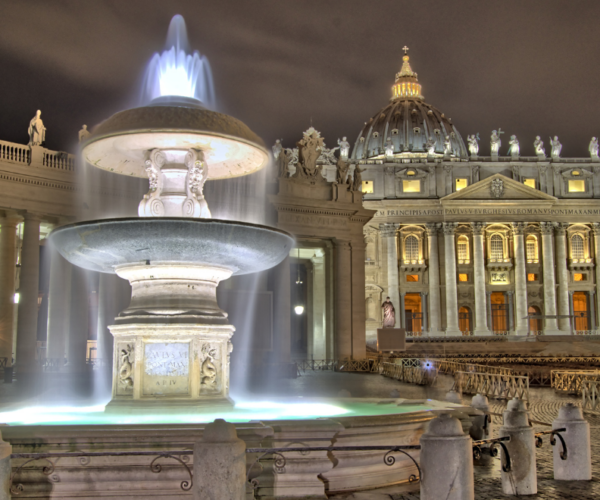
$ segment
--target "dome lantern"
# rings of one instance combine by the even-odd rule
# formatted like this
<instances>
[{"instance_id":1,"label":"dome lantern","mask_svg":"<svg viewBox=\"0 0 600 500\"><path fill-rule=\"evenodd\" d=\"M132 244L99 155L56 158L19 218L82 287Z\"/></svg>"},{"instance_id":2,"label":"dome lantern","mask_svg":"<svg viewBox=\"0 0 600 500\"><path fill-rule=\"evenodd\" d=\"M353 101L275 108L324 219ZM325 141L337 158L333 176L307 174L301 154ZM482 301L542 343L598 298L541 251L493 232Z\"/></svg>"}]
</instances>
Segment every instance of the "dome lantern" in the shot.
<instances>
[{"instance_id":1,"label":"dome lantern","mask_svg":"<svg viewBox=\"0 0 600 500\"><path fill-rule=\"evenodd\" d=\"M408 47L404 45L403 49L405 54L403 57L403 63L400 72L396 73L395 82L392 88L392 100L397 99L405 99L410 98L419 99L423 99L423 95L421 93L421 86L418 82L417 73L412 70L409 62Z\"/></svg>"}]
</instances>

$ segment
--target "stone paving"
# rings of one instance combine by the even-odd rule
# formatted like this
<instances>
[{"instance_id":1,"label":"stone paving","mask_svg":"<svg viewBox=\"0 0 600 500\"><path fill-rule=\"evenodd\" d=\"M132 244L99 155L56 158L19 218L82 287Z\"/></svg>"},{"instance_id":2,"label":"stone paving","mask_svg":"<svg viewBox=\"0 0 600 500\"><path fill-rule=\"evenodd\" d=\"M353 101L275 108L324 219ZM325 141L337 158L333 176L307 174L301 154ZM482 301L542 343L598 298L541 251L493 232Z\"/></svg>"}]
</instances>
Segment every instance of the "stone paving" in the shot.
<instances>
[{"instance_id":1,"label":"stone paving","mask_svg":"<svg viewBox=\"0 0 600 500\"><path fill-rule=\"evenodd\" d=\"M388 397L391 390L397 389L402 397L443 399L452 382L452 377L441 376L435 387L420 387L401 383L372 374L314 373L308 372L294 381L278 381L279 389L288 393L292 391L298 394L332 396L341 390L346 390L356 397ZM579 500L600 499L600 412L587 412L583 412L591 427L593 480L589 482L573 482L557 481L553 480L552 449L548 437L544 437L544 444L537 452L538 494L527 497L534 499L575 499ZM549 424L557 417L559 408L568 402L580 405L580 398L557 393L551 388L531 388L530 393L530 405L531 419ZM497 458L491 467L475 467L475 499L482 500L509 499L518 497L502 494L500 462ZM334 500L416 500L420 498L417 487L397 486L373 491L334 496ZM492 411L501 414L505 407L505 401L491 401ZM494 417L495 434L502 424L502 417ZM534 425L536 432L550 430L548 426ZM463 403L469 404L471 397L463 397Z\"/></svg>"}]
</instances>

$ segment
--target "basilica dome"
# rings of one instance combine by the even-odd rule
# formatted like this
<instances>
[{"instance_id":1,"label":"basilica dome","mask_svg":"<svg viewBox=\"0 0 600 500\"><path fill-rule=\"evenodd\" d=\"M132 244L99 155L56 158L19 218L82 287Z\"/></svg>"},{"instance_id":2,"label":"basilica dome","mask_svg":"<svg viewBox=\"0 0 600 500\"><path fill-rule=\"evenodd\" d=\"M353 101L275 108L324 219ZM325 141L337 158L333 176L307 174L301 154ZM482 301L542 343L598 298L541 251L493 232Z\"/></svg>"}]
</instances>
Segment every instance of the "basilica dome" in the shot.
<instances>
[{"instance_id":1,"label":"basilica dome","mask_svg":"<svg viewBox=\"0 0 600 500\"><path fill-rule=\"evenodd\" d=\"M436 108L424 101L417 75L411 68L408 57L405 53L401 70L397 75L392 90L391 102L366 122L357 139L352 154L352 159L371 159L428 157L451 157L467 159L468 155L463 139L451 120Z\"/></svg>"}]
</instances>

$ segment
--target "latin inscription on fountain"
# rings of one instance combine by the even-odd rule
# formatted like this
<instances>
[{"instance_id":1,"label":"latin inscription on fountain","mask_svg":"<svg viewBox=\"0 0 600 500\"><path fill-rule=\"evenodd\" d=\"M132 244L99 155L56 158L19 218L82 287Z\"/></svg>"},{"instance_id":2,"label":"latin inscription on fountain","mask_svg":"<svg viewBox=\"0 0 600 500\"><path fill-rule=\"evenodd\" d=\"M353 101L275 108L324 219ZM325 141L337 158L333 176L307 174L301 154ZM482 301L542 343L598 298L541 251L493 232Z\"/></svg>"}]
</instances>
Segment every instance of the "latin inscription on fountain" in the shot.
<instances>
[{"instance_id":1,"label":"latin inscription on fountain","mask_svg":"<svg viewBox=\"0 0 600 500\"><path fill-rule=\"evenodd\" d=\"M189 395L189 383L190 347L189 343L146 343L144 351L144 372L143 393L147 396L174 395Z\"/></svg>"}]
</instances>

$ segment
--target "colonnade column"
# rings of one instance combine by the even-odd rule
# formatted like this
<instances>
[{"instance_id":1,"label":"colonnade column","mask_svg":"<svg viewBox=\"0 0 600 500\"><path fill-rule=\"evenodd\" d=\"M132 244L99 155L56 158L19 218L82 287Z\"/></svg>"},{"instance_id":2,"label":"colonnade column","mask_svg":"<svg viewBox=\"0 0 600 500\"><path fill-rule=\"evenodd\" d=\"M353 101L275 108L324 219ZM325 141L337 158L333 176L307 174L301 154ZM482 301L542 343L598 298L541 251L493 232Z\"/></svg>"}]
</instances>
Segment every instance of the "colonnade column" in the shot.
<instances>
[{"instance_id":1,"label":"colonnade column","mask_svg":"<svg viewBox=\"0 0 600 500\"><path fill-rule=\"evenodd\" d=\"M427 332L428 330L428 314L427 299L428 293L426 292L421 292L422 325L422 332Z\"/></svg>"},{"instance_id":2,"label":"colonnade column","mask_svg":"<svg viewBox=\"0 0 600 500\"><path fill-rule=\"evenodd\" d=\"M7 366L11 366L12 362L14 327L14 317L15 275L17 259L16 239L16 230L21 218L15 215L10 215L0 220L1 227L0 236L0 358L6 357L7 361Z\"/></svg>"},{"instance_id":3,"label":"colonnade column","mask_svg":"<svg viewBox=\"0 0 600 500\"><path fill-rule=\"evenodd\" d=\"M446 335L462 335L459 328L458 315L457 290L456 269L455 246L455 229L457 224L452 222L444 222L443 226L445 249L445 270L446 292Z\"/></svg>"},{"instance_id":4,"label":"colonnade column","mask_svg":"<svg viewBox=\"0 0 600 500\"><path fill-rule=\"evenodd\" d=\"M71 278L71 272L72 266L60 254L56 249L51 249L51 262L50 275L49 298L48 332L47 337L47 358L57 360L58 366L63 368L66 352L66 340L70 327Z\"/></svg>"},{"instance_id":5,"label":"colonnade column","mask_svg":"<svg viewBox=\"0 0 600 500\"><path fill-rule=\"evenodd\" d=\"M313 257L313 284L313 315L314 319L313 334L313 353L314 359L327 359L325 314L326 298L325 261L324 255Z\"/></svg>"},{"instance_id":6,"label":"colonnade column","mask_svg":"<svg viewBox=\"0 0 600 500\"><path fill-rule=\"evenodd\" d=\"M594 298L595 292L596 291L592 290L589 293L589 328L591 331L595 331L596 327L595 305Z\"/></svg>"},{"instance_id":7,"label":"colonnade column","mask_svg":"<svg viewBox=\"0 0 600 500\"><path fill-rule=\"evenodd\" d=\"M335 248L335 277L336 327L335 329L336 345L335 359L351 358L352 354L352 318L351 311L352 305L351 282L350 268L351 264L351 253L350 242L344 241L336 240L334 244Z\"/></svg>"},{"instance_id":8,"label":"colonnade column","mask_svg":"<svg viewBox=\"0 0 600 500\"><path fill-rule=\"evenodd\" d=\"M572 318L568 318L570 322L571 330L574 332L576 329L576 322L574 316L574 303L573 299L574 291L569 291L568 294L568 300L569 314Z\"/></svg>"},{"instance_id":9,"label":"colonnade column","mask_svg":"<svg viewBox=\"0 0 600 500\"><path fill-rule=\"evenodd\" d=\"M290 260L289 255L274 269L275 287L275 292L273 298L275 335L273 340L279 363L289 363L291 359L291 293Z\"/></svg>"},{"instance_id":10,"label":"colonnade column","mask_svg":"<svg viewBox=\"0 0 600 500\"><path fill-rule=\"evenodd\" d=\"M600 223L592 223L592 228L594 236L594 241L595 275L595 285L597 288L595 308L599 315L598 322L600 325L600 292L597 287L600 287Z\"/></svg>"},{"instance_id":11,"label":"colonnade column","mask_svg":"<svg viewBox=\"0 0 600 500\"><path fill-rule=\"evenodd\" d=\"M515 307L515 335L527 335L528 329L528 320L526 317L528 313L527 290L526 271L524 237L524 230L527 224L522 222L512 222L515 264L515 298L516 302Z\"/></svg>"},{"instance_id":12,"label":"colonnade column","mask_svg":"<svg viewBox=\"0 0 600 500\"><path fill-rule=\"evenodd\" d=\"M17 319L17 347L16 352L17 378L22 381L31 374L41 371L41 367L36 360L39 282L40 248L39 242L40 232L40 216L27 212L24 217L23 240L22 244L19 294L20 294Z\"/></svg>"},{"instance_id":13,"label":"colonnade column","mask_svg":"<svg viewBox=\"0 0 600 500\"><path fill-rule=\"evenodd\" d=\"M89 329L89 293L87 279L87 271L73 265L71 275L71 292L70 297L71 299L70 308L67 353L67 371L71 373L81 373L86 372L87 344Z\"/></svg>"},{"instance_id":14,"label":"colonnade column","mask_svg":"<svg viewBox=\"0 0 600 500\"><path fill-rule=\"evenodd\" d=\"M556 289L554 269L553 246L553 238L554 228L552 222L541 222L540 227L542 235L542 247L544 290L544 316L556 316ZM556 318L545 318L544 334L559 334Z\"/></svg>"},{"instance_id":15,"label":"colonnade column","mask_svg":"<svg viewBox=\"0 0 600 500\"><path fill-rule=\"evenodd\" d=\"M475 313L475 325L474 334L489 334L489 329L487 324L486 303L486 278L484 254L484 248L483 233L486 224L481 222L471 223L473 234L474 274Z\"/></svg>"},{"instance_id":16,"label":"colonnade column","mask_svg":"<svg viewBox=\"0 0 600 500\"><path fill-rule=\"evenodd\" d=\"M556 265L558 281L558 294L557 298L558 306L558 315L569 315L569 279L567 265L566 238L566 230L570 224L564 223L555 223L556 231ZM558 324L561 331L571 331L571 323L568 318L558 318Z\"/></svg>"},{"instance_id":17,"label":"colonnade column","mask_svg":"<svg viewBox=\"0 0 600 500\"><path fill-rule=\"evenodd\" d=\"M440 300L439 258L438 247L438 225L434 223L425 224L428 237L428 253L429 257L428 264L429 288L429 312L429 330L430 334L439 334L441 330L440 309L441 309Z\"/></svg>"},{"instance_id":18,"label":"colonnade column","mask_svg":"<svg viewBox=\"0 0 600 500\"><path fill-rule=\"evenodd\" d=\"M351 330L352 350L351 354L353 359L366 359L366 345L365 304L366 297L365 288L365 243L362 235L358 238L353 239L351 246L351 266L350 273L352 292L352 323Z\"/></svg>"},{"instance_id":19,"label":"colonnade column","mask_svg":"<svg viewBox=\"0 0 600 500\"><path fill-rule=\"evenodd\" d=\"M401 321L401 315L405 313L400 308L399 286L398 269L398 257L396 233L399 224L391 223L380 224L381 237L385 240L387 248L387 272L388 290L387 294L396 310L395 321L395 327L400 329Z\"/></svg>"}]
</instances>

